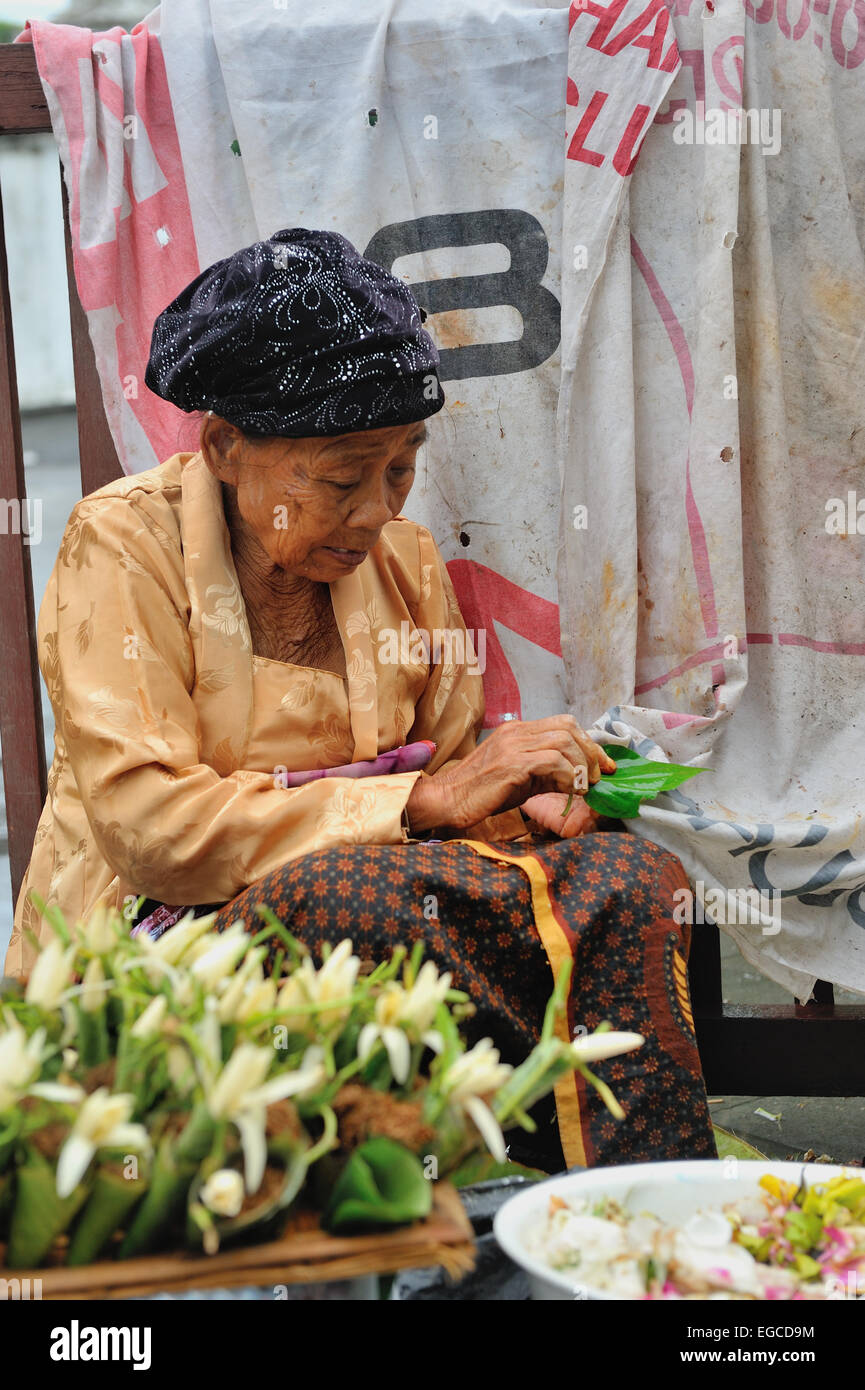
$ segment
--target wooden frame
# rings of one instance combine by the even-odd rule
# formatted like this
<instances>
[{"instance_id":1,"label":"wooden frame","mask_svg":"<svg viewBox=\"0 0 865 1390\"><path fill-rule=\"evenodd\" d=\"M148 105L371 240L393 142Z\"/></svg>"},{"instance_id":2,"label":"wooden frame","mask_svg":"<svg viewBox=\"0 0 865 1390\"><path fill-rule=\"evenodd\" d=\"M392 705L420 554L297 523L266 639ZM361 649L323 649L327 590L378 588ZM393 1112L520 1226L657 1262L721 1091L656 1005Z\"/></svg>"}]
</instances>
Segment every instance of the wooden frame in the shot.
<instances>
[{"instance_id":1,"label":"wooden frame","mask_svg":"<svg viewBox=\"0 0 865 1390\"><path fill-rule=\"evenodd\" d=\"M723 1003L719 931L709 925L694 925L689 965L690 986L700 1053L709 1094L828 1096L865 1096L865 1005L835 1005L833 985L818 980L812 1001L805 1005L732 1005Z\"/></svg>"},{"instance_id":2,"label":"wooden frame","mask_svg":"<svg viewBox=\"0 0 865 1390\"><path fill-rule=\"evenodd\" d=\"M719 934L711 925L693 928L690 976L699 1047L710 1094L865 1095L865 1006L835 1006L832 986L819 981L813 1001L805 1006L732 1006L723 1004ZM13 894L17 898L47 788L29 551L21 536L0 536L0 641L4 658L0 666L0 722ZM65 189L63 199L83 496L121 473L106 419L86 320L74 281ZM4 498L26 498L5 252L0 202L0 493ZM0 135L52 130L31 45L0 45Z\"/></svg>"},{"instance_id":3,"label":"wooden frame","mask_svg":"<svg viewBox=\"0 0 865 1390\"><path fill-rule=\"evenodd\" d=\"M47 775L35 627L36 623L29 549L22 534L0 535L0 641L4 658L0 670L0 730L13 902L17 900L46 793ZM83 496L118 476L121 471L103 408L101 391L86 319L76 289L73 270L65 186L62 191ZM26 494L4 230L0 189L0 497L19 499L23 513ZM0 135L51 132L50 119L31 44L0 44Z\"/></svg>"}]
</instances>

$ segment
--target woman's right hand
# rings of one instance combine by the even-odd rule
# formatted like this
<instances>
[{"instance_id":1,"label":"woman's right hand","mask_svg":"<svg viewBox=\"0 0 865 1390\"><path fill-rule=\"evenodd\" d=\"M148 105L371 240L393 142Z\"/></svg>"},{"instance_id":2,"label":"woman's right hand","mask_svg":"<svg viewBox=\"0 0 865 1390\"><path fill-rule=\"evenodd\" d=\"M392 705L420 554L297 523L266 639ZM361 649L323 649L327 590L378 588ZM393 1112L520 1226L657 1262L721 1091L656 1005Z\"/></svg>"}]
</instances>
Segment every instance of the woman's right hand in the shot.
<instances>
[{"instance_id":1,"label":"woman's right hand","mask_svg":"<svg viewBox=\"0 0 865 1390\"><path fill-rule=\"evenodd\" d=\"M560 715L537 721L509 722L496 728L475 750L445 771L417 780L407 803L408 818L413 830L424 831L439 827L465 829L496 813L517 807L534 795L554 791L570 793L581 780L584 789L598 781L603 772L614 773L617 764L584 732L572 715Z\"/></svg>"}]
</instances>

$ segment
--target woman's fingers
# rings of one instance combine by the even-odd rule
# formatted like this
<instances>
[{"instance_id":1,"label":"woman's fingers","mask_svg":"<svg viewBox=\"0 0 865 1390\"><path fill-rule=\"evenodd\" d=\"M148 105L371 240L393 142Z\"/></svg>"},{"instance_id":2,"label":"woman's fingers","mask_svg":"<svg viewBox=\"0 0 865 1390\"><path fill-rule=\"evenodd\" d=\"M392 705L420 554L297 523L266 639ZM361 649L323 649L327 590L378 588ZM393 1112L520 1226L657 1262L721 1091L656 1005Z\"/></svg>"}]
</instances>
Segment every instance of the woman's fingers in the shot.
<instances>
[{"instance_id":1,"label":"woman's fingers","mask_svg":"<svg viewBox=\"0 0 865 1390\"><path fill-rule=\"evenodd\" d=\"M536 735L533 741L538 750L547 749L555 750L567 758L575 769L580 766L588 767L588 760L581 746L568 731L561 730L555 730L544 734Z\"/></svg>"},{"instance_id":2,"label":"woman's fingers","mask_svg":"<svg viewBox=\"0 0 865 1390\"><path fill-rule=\"evenodd\" d=\"M559 833L562 838L571 838L585 833L589 833L597 829L598 818L583 799L575 799L572 808L564 820Z\"/></svg>"},{"instance_id":3,"label":"woman's fingers","mask_svg":"<svg viewBox=\"0 0 865 1390\"><path fill-rule=\"evenodd\" d=\"M590 783L597 782L602 773L615 773L617 765L593 739L588 736L572 715L558 715L539 720L512 725L514 735L536 741L545 742L547 738L563 751L572 744L581 750L586 762ZM565 744L559 741L562 737L566 740Z\"/></svg>"},{"instance_id":4,"label":"woman's fingers","mask_svg":"<svg viewBox=\"0 0 865 1390\"><path fill-rule=\"evenodd\" d=\"M614 759L604 752L603 748L587 737L587 742L593 749L598 760L600 772L610 774L617 772L617 765Z\"/></svg>"},{"instance_id":5,"label":"woman's fingers","mask_svg":"<svg viewBox=\"0 0 865 1390\"><path fill-rule=\"evenodd\" d=\"M569 793L574 790L575 771L574 766L564 754L553 749L546 749L535 754L529 753L523 754L520 760L520 767L524 770L527 781L537 784L537 791L560 791Z\"/></svg>"},{"instance_id":6,"label":"woman's fingers","mask_svg":"<svg viewBox=\"0 0 865 1390\"><path fill-rule=\"evenodd\" d=\"M474 780L479 775L487 781L490 789L497 783L500 787L502 797L510 799L512 795L560 791L584 794L599 780L603 772L614 769L615 765L570 715L559 715L536 721L514 721L500 727L466 759L465 776Z\"/></svg>"},{"instance_id":7,"label":"woman's fingers","mask_svg":"<svg viewBox=\"0 0 865 1390\"><path fill-rule=\"evenodd\" d=\"M561 717L568 721L564 726L560 723L549 729L540 728L541 721L523 726L522 739L524 746L536 747L539 751L544 748L554 748L568 758L574 768L585 767L589 784L594 784L600 780L603 760L603 771L610 761L597 744L586 736L569 717Z\"/></svg>"},{"instance_id":8,"label":"woman's fingers","mask_svg":"<svg viewBox=\"0 0 865 1390\"><path fill-rule=\"evenodd\" d=\"M611 773L615 772L617 766L613 759L609 757L599 745L580 729L577 735L577 740L587 758L590 770L595 767L598 775L590 777L592 782L598 781L602 772Z\"/></svg>"},{"instance_id":9,"label":"woman's fingers","mask_svg":"<svg viewBox=\"0 0 865 1390\"><path fill-rule=\"evenodd\" d=\"M464 828L531 798L552 793L585 794L604 772L614 772L616 765L570 715L559 715L536 721L512 721L498 727L459 763L430 779L435 785L436 803L427 815L419 792L408 809L425 819L421 828L428 828L427 821L433 815L432 824ZM581 817L567 820L567 836L581 821ZM559 834L563 829L558 812L552 827Z\"/></svg>"}]
</instances>

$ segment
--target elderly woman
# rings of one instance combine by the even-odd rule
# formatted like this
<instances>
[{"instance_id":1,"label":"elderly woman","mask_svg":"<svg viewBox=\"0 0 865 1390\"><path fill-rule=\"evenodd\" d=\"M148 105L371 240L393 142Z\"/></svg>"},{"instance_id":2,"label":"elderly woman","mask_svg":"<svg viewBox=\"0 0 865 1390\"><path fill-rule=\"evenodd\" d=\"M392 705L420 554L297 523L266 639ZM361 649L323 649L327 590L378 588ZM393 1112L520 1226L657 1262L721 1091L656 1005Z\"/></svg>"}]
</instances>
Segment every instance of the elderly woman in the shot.
<instances>
[{"instance_id":1,"label":"elderly woman","mask_svg":"<svg viewBox=\"0 0 865 1390\"><path fill-rule=\"evenodd\" d=\"M592 1091L570 1081L556 1090L557 1117L566 1160L585 1163L715 1154L686 987L687 930L672 919L672 893L687 882L677 859L640 838L599 832L580 794L566 815L569 794L616 767L568 715L504 725L478 743L484 712L482 682L444 563L429 532L402 516L429 417L443 407L437 354L410 290L335 233L294 228L240 251L202 273L157 319L146 381L157 394L201 416L200 449L103 487L74 507L40 611L38 655L57 723L47 798L16 912L6 972L26 974L34 957L28 934L44 932L30 890L74 919L101 902L125 906L133 928L159 935L188 910L217 910L214 931L239 919L256 931L265 903L315 952L348 936L368 959L417 940L476 1004L475 1034L490 1034L507 1058L518 1058L537 1035L555 969L573 960L568 1034L609 1023L645 1035L641 1050L598 1066L627 1111L617 1125ZM429 633L458 638L430 652Z\"/></svg>"}]
</instances>

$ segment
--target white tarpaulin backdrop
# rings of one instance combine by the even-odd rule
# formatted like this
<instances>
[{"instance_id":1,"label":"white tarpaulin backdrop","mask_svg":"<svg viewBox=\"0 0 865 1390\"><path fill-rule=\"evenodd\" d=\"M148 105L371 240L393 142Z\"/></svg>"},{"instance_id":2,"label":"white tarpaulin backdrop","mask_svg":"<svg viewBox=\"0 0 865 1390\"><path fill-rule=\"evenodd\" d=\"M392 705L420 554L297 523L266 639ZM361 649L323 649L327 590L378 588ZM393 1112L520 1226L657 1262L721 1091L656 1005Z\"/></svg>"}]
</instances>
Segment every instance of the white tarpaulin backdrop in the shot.
<instances>
[{"instance_id":1,"label":"white tarpaulin backdrop","mask_svg":"<svg viewBox=\"0 0 865 1390\"><path fill-rule=\"evenodd\" d=\"M865 0L681 0L587 0L568 7L521 0L331 0L322 8L292 0L168 0L129 36L34 24L34 41L66 169L78 276L120 456L130 473L189 443L177 413L139 391L153 314L203 266L285 226L332 227L413 284L441 353L447 406L434 420L408 513L431 528L448 562L468 626L487 628L487 723L572 709L583 722L649 752L710 769L629 824L679 854L697 887L775 891L771 916L727 928L751 963L803 998L818 976L865 993L865 834L863 830L863 568L854 489L865 491L860 390L863 299ZM831 498L852 506L852 524L826 528ZM741 148L726 116L741 107L751 114Z\"/></svg>"},{"instance_id":2,"label":"white tarpaulin backdrop","mask_svg":"<svg viewBox=\"0 0 865 1390\"><path fill-rule=\"evenodd\" d=\"M862 341L865 328L865 164L860 136L865 126L865 7L840 2L826 18L804 7L792 30L785 0L764 0L753 22L733 0L718 0L711 12L696 5L674 19L683 64L630 183L619 181L617 218L598 262L564 279L560 442L564 482L560 592L563 638L575 708L588 715L605 708L604 728L711 771L644 812L631 827L678 853L692 879L730 889L752 887L777 895L768 921L726 926L748 960L803 998L817 977L865 991L865 858L863 537L827 531L827 501L863 485ZM635 105L632 81L618 83L611 70L622 57L572 46L570 70L581 99L568 130L578 122L593 86L608 91L622 130ZM704 140L719 130L709 113L731 107L762 113L764 144L680 144L687 123L678 110L705 107ZM607 198L592 191L610 169L575 160L566 166L564 248L590 240L585 209ZM576 505L588 505L588 528L569 536L567 521ZM573 29L591 34L603 21L582 13Z\"/></svg>"}]
</instances>

